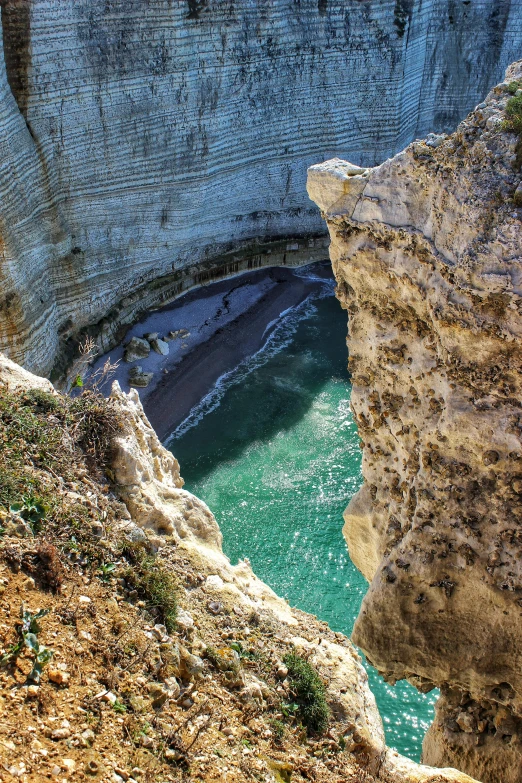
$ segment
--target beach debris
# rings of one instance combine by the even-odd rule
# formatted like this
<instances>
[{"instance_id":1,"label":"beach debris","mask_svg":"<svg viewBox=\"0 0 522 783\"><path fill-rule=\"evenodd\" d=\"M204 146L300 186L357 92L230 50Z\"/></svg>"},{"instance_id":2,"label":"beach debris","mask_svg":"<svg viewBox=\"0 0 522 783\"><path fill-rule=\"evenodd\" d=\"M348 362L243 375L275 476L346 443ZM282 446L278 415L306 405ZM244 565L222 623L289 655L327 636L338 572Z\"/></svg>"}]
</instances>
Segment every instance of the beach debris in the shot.
<instances>
[{"instance_id":1,"label":"beach debris","mask_svg":"<svg viewBox=\"0 0 522 783\"><path fill-rule=\"evenodd\" d=\"M132 337L125 347L123 357L125 361L130 363L140 359L148 357L150 353L151 347L147 340L136 337Z\"/></svg>"},{"instance_id":2,"label":"beach debris","mask_svg":"<svg viewBox=\"0 0 522 783\"><path fill-rule=\"evenodd\" d=\"M169 351L169 346L167 342L160 338L157 338L150 341L150 345L153 350L157 353L164 356L168 355Z\"/></svg>"},{"instance_id":3,"label":"beach debris","mask_svg":"<svg viewBox=\"0 0 522 783\"><path fill-rule=\"evenodd\" d=\"M169 331L167 338L165 337L166 340L183 339L190 337L190 332L186 329L177 329L179 330Z\"/></svg>"},{"instance_id":4,"label":"beach debris","mask_svg":"<svg viewBox=\"0 0 522 783\"><path fill-rule=\"evenodd\" d=\"M143 388L148 386L151 381L153 377L153 372L144 372L140 365L137 365L131 369L129 373L129 385L133 387Z\"/></svg>"}]
</instances>

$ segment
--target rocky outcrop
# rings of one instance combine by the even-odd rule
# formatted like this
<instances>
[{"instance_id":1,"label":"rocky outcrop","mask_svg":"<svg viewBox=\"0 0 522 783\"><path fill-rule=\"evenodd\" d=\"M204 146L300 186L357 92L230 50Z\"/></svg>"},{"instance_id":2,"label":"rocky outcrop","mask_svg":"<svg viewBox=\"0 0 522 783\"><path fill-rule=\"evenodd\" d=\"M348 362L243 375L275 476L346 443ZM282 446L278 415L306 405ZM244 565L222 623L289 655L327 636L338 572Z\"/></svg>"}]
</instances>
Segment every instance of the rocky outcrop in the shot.
<instances>
[{"instance_id":1,"label":"rocky outcrop","mask_svg":"<svg viewBox=\"0 0 522 783\"><path fill-rule=\"evenodd\" d=\"M351 155L358 163L373 164L398 150L417 134L454 125L498 77L520 49L522 26L521 4L507 0L385 0L299 0L159 0L98 3L90 0L2 0L3 45L0 74L0 183L2 252L0 266L0 349L30 369L59 377L72 358L83 329L96 336L102 351L109 350L138 313L197 284L264 264L296 264L325 258L324 227L317 210L307 201L304 187L307 165L335 154Z\"/></svg>"},{"instance_id":2,"label":"rocky outcrop","mask_svg":"<svg viewBox=\"0 0 522 783\"><path fill-rule=\"evenodd\" d=\"M521 371L522 303L521 212L514 197L522 177L515 162L517 137L504 129L504 106L522 78L522 61L508 69L505 82L496 87L451 136L430 136L374 169L360 169L337 159L309 169L308 190L328 221L338 298L349 313L349 365L353 383L352 403L362 443L364 486L346 510L344 530L352 558L371 584L354 629L353 638L389 682L405 678L422 690L441 687L436 720L423 745L427 763L451 764L488 783L522 781L522 624L522 542Z\"/></svg>"},{"instance_id":3,"label":"rocky outcrop","mask_svg":"<svg viewBox=\"0 0 522 783\"><path fill-rule=\"evenodd\" d=\"M173 546L196 557L203 570L210 571L213 575L207 579L218 601L234 606L237 614L241 608L262 617L268 614L278 621L277 637L284 639L303 652L321 672L328 683L328 697L332 711L338 718L351 724L354 748L364 769L365 780L386 783L475 783L468 776L451 769L434 769L414 763L386 747L380 717L363 668L355 649L341 634L332 634L324 623L322 638L310 640L302 636L304 613L293 609L254 574L247 559L233 567L221 548L222 536L213 514L203 502L184 489L177 461L161 444L146 417L137 393L132 391L126 396L115 382L112 394L128 426L126 434L115 438L112 464L117 491L126 504L131 516L127 534L132 536L132 527L144 531L150 543L156 547Z\"/></svg>"},{"instance_id":4,"label":"rocky outcrop","mask_svg":"<svg viewBox=\"0 0 522 783\"><path fill-rule=\"evenodd\" d=\"M2 483L0 573L1 637L0 703L11 706L2 713L2 761L8 774L31 782L76 771L97 778L114 768L114 780L177 777L188 768L203 781L281 781L337 783L350 780L368 783L477 783L453 769L435 769L412 762L386 747L382 724L360 658L350 642L319 619L289 606L255 575L246 559L233 566L222 551L220 530L208 506L184 489L176 458L160 444L134 391L126 396L115 382L110 399L49 397L49 383L5 361L0 354L0 401L4 415L0 422L0 439L9 446L1 452L3 470L31 476L32 491L38 496L45 491L61 509L60 522L45 509L41 530L22 529L21 518L5 501L6 483ZM328 729L307 736L299 722L274 720L282 702L291 696L285 657L291 650L307 658L323 681L329 712ZM25 611L40 609L46 628L37 626L31 645L51 644L52 662L35 681L28 677L32 662L18 654L11 641L17 634L20 601ZM92 453L84 463L79 444L71 449L76 413L96 409L98 418L90 436L112 446L100 463ZM59 467L51 452L34 451L34 439L60 432L53 448L67 451L68 460ZM164 614L165 624L158 622L157 610L173 610L172 591L178 604L175 616ZM13 414L21 417L13 449ZM97 714L94 731L84 715Z\"/></svg>"}]
</instances>

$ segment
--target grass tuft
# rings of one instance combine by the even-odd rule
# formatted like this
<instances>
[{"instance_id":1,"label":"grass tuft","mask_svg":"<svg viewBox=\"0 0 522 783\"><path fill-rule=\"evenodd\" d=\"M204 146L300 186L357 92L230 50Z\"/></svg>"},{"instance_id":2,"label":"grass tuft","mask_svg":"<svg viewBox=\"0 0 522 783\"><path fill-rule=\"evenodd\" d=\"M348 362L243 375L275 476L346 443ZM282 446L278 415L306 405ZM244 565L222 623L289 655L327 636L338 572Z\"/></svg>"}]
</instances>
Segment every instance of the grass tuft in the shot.
<instances>
[{"instance_id":1,"label":"grass tuft","mask_svg":"<svg viewBox=\"0 0 522 783\"><path fill-rule=\"evenodd\" d=\"M295 696L299 714L304 725L310 731L321 733L326 730L329 718L329 710L325 696L325 687L315 668L307 661L296 653L292 652L284 656L283 662L288 669L288 676L291 688Z\"/></svg>"},{"instance_id":2,"label":"grass tuft","mask_svg":"<svg viewBox=\"0 0 522 783\"><path fill-rule=\"evenodd\" d=\"M516 94L522 86L519 82L513 82L508 86L508 90L512 95L506 105L505 111L506 119L503 125L503 129L517 134L518 138L517 144L515 150L516 155L515 166L519 171L522 167L522 94Z\"/></svg>"},{"instance_id":3,"label":"grass tuft","mask_svg":"<svg viewBox=\"0 0 522 783\"><path fill-rule=\"evenodd\" d=\"M129 566L124 570L123 575L127 583L137 591L141 599L145 601L147 610L158 622L164 624L169 634L176 629L178 584L173 574L162 565L155 556L151 554L143 543L124 542L121 553L129 562Z\"/></svg>"}]
</instances>

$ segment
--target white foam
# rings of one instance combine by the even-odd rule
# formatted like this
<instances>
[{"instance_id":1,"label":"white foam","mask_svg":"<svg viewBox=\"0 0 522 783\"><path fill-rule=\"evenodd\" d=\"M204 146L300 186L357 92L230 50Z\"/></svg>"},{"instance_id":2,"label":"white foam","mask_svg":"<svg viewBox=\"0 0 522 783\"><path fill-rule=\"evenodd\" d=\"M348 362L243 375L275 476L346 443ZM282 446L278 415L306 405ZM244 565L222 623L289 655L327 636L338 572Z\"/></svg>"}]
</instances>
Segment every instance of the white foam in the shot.
<instances>
[{"instance_id":1,"label":"white foam","mask_svg":"<svg viewBox=\"0 0 522 783\"><path fill-rule=\"evenodd\" d=\"M241 382L252 372L263 365L283 350L290 344L298 326L302 321L312 316L316 311L315 301L334 295L335 282L307 274L306 278L323 283L321 289L312 293L298 305L282 311L278 319L271 322L265 330L264 335L270 327L274 327L269 334L265 343L256 353L240 362L236 367L220 376L211 390L192 408L187 417L183 420L165 442L167 447L189 430L194 427L208 414L215 410L220 404L227 390L233 386Z\"/></svg>"}]
</instances>

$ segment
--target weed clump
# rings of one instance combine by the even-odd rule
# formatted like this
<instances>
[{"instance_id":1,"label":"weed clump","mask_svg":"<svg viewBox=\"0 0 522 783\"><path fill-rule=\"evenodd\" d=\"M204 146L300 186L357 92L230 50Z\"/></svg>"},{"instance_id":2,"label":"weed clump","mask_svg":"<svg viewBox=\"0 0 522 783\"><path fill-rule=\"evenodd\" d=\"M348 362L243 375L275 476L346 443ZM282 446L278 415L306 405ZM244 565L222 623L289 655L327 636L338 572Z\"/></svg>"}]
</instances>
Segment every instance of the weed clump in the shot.
<instances>
[{"instance_id":1,"label":"weed clump","mask_svg":"<svg viewBox=\"0 0 522 783\"><path fill-rule=\"evenodd\" d=\"M516 156L515 165L519 171L522 167L522 94L518 94L522 89L522 82L512 82L508 87L508 91L512 96L508 101L506 105L505 112L506 117L503 127L506 130L517 134L518 138L517 144L515 150Z\"/></svg>"},{"instance_id":2,"label":"weed clump","mask_svg":"<svg viewBox=\"0 0 522 783\"><path fill-rule=\"evenodd\" d=\"M144 544L126 542L122 547L122 555L129 561L129 565L122 574L126 581L146 603L147 610L156 620L164 625L169 633L175 630L178 604L177 600L178 586L176 579L170 571L161 564L155 556L148 552Z\"/></svg>"},{"instance_id":3,"label":"weed clump","mask_svg":"<svg viewBox=\"0 0 522 783\"><path fill-rule=\"evenodd\" d=\"M296 653L292 652L284 656L283 661L288 670L288 675L298 708L299 715L304 725L310 731L321 733L327 728L329 717L329 710L325 696L325 687L316 670L310 663Z\"/></svg>"}]
</instances>

